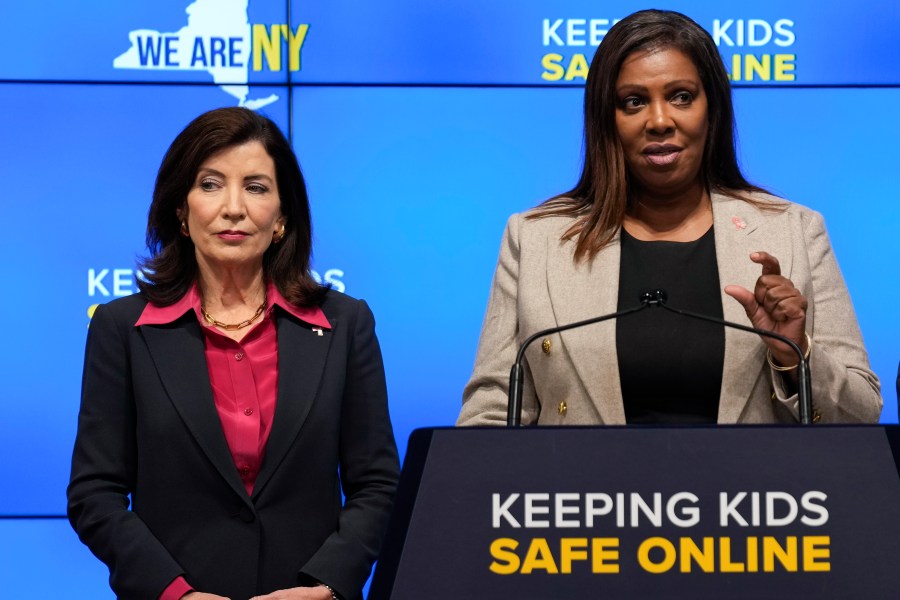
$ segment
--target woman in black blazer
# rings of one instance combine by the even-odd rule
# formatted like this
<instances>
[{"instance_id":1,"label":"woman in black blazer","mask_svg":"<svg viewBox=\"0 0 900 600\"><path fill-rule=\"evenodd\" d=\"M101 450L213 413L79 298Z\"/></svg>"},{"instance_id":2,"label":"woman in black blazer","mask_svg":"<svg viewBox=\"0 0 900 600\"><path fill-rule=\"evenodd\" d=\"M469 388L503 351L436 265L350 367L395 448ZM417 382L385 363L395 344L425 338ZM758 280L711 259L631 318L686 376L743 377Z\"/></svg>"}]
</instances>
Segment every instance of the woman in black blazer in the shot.
<instances>
[{"instance_id":1,"label":"woman in black blazer","mask_svg":"<svg viewBox=\"0 0 900 600\"><path fill-rule=\"evenodd\" d=\"M88 335L80 412L68 496L69 519L81 539L110 569L110 585L118 597L128 599L191 599L358 598L379 550L400 471L388 410L383 367L372 315L366 303L319 286L309 275L311 228L304 180L289 144L273 122L246 109L228 108L202 114L175 139L160 167L149 215L147 239L150 256L144 263L140 294L97 307Z\"/></svg>"}]
</instances>

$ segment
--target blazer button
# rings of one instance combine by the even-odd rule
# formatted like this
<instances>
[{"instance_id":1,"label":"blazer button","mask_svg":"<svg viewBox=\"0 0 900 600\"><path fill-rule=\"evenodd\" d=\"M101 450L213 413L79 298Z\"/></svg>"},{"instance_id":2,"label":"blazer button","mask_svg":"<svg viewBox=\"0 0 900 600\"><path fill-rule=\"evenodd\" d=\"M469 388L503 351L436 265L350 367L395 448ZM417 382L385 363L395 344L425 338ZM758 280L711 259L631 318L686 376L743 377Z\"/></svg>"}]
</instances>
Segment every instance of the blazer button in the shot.
<instances>
[{"instance_id":1,"label":"blazer button","mask_svg":"<svg viewBox=\"0 0 900 600\"><path fill-rule=\"evenodd\" d=\"M542 343L541 347L544 354L550 354L552 346L551 340L549 338L545 338Z\"/></svg>"},{"instance_id":2,"label":"blazer button","mask_svg":"<svg viewBox=\"0 0 900 600\"><path fill-rule=\"evenodd\" d=\"M239 517L243 522L247 523L251 523L255 520L255 516L252 511L252 510L245 506L240 509Z\"/></svg>"},{"instance_id":3,"label":"blazer button","mask_svg":"<svg viewBox=\"0 0 900 600\"><path fill-rule=\"evenodd\" d=\"M567 404L565 401L561 401L558 406L558 413L561 415L565 416L567 412Z\"/></svg>"}]
</instances>

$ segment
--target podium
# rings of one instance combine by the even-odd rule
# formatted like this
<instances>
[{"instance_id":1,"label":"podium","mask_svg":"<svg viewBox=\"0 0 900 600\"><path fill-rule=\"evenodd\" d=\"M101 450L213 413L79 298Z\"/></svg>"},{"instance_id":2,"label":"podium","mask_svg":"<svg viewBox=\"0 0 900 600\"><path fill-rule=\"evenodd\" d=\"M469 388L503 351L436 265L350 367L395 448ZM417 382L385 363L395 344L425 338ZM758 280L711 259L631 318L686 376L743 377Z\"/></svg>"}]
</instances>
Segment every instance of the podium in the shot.
<instances>
[{"instance_id":1,"label":"podium","mask_svg":"<svg viewBox=\"0 0 900 600\"><path fill-rule=\"evenodd\" d=\"M370 600L453 599L529 599L740 598L755 599L900 598L900 425L860 426L571 427L420 429L411 434L390 530L368 596Z\"/></svg>"}]
</instances>

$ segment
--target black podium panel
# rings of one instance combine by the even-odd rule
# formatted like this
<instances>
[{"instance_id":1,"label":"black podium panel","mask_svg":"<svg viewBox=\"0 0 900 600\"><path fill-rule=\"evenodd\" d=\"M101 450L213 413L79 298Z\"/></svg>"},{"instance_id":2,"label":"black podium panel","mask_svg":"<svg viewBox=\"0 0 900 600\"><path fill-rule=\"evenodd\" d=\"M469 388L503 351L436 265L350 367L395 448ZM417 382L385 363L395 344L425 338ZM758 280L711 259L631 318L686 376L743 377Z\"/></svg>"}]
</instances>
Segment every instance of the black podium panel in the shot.
<instances>
[{"instance_id":1,"label":"black podium panel","mask_svg":"<svg viewBox=\"0 0 900 600\"><path fill-rule=\"evenodd\" d=\"M369 600L452 599L733 598L900 598L900 429L896 426L735 427L657 428L489 428L416 430L411 436L392 526L370 590Z\"/></svg>"}]
</instances>

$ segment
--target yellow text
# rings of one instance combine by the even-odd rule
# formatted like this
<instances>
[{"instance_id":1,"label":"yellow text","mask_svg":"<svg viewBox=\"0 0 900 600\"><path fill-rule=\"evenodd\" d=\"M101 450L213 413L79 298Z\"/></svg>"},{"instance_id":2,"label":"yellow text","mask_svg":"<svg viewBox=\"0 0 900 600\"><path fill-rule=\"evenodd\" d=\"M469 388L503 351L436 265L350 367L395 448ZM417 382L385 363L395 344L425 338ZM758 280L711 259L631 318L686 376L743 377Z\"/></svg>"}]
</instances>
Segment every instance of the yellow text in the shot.
<instances>
[{"instance_id":1,"label":"yellow text","mask_svg":"<svg viewBox=\"0 0 900 600\"><path fill-rule=\"evenodd\" d=\"M560 54L554 53L550 53L543 56L541 63L544 70L541 75L542 79L549 81L572 81L577 79L582 81L586 80L589 69L589 63L585 55L578 53L574 54L568 59Z\"/></svg>"},{"instance_id":2,"label":"yellow text","mask_svg":"<svg viewBox=\"0 0 900 600\"><path fill-rule=\"evenodd\" d=\"M295 33L287 24L275 24L268 26L261 24L254 24L252 28L253 52L253 71L261 71L263 67L263 57L265 57L269 71L280 71L282 67L282 55L283 41L287 41L288 61L288 69L292 72L299 71L301 67L301 50L307 36L309 24L299 24Z\"/></svg>"},{"instance_id":3,"label":"yellow text","mask_svg":"<svg viewBox=\"0 0 900 600\"><path fill-rule=\"evenodd\" d=\"M795 66L796 54L780 54L770 55L766 54L758 56L750 54L734 54L731 58L731 72L728 77L733 81L795 81Z\"/></svg>"},{"instance_id":4,"label":"yellow text","mask_svg":"<svg viewBox=\"0 0 900 600\"><path fill-rule=\"evenodd\" d=\"M773 572L777 570L789 572L830 572L830 536L788 536L782 541L772 536L751 536L741 540L724 537L704 537L699 540L688 537L679 538L677 543L662 537L648 538L641 543L637 552L638 565L647 572L657 574L669 572L677 567L678 572L687 573L698 571L713 573Z\"/></svg>"},{"instance_id":5,"label":"yellow text","mask_svg":"<svg viewBox=\"0 0 900 600\"><path fill-rule=\"evenodd\" d=\"M576 562L586 563L594 574L619 573L619 538L563 538L552 548L546 538L531 538L523 556L516 552L520 546L519 541L511 538L498 538L492 542L490 548L491 556L493 560L489 568L494 573L502 575L521 574L530 574L538 571L549 574L571 574Z\"/></svg>"}]
</instances>

